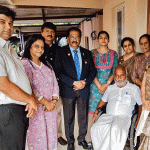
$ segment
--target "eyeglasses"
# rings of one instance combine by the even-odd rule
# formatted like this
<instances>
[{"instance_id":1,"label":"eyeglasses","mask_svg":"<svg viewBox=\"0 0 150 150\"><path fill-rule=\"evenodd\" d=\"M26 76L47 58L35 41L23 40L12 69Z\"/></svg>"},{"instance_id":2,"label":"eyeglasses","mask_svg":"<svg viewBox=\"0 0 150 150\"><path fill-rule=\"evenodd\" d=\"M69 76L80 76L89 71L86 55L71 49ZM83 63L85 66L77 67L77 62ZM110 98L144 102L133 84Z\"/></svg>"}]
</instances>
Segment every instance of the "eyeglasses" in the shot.
<instances>
[{"instance_id":1,"label":"eyeglasses","mask_svg":"<svg viewBox=\"0 0 150 150\"><path fill-rule=\"evenodd\" d=\"M40 49L44 50L44 47L42 46L37 45L33 45L33 47L37 49L42 48Z\"/></svg>"},{"instance_id":2,"label":"eyeglasses","mask_svg":"<svg viewBox=\"0 0 150 150\"><path fill-rule=\"evenodd\" d=\"M70 36L69 38L72 40L77 39L75 40L80 40L80 37L76 37Z\"/></svg>"}]
</instances>

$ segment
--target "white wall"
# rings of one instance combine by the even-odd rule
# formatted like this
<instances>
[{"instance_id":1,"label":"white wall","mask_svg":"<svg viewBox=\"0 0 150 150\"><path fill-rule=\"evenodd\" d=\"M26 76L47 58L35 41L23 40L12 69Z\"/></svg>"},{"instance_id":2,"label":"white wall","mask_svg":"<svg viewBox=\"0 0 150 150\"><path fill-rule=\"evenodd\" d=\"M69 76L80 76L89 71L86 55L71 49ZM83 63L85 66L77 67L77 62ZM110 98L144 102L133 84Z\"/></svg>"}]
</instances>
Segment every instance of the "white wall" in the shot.
<instances>
[{"instance_id":1,"label":"white wall","mask_svg":"<svg viewBox=\"0 0 150 150\"><path fill-rule=\"evenodd\" d=\"M105 0L105 3L103 9L103 29L107 31L110 35L110 40L109 47L115 50L116 48L116 39L117 41L116 32L116 19L115 12L116 8L123 4L124 4L125 8L125 30L124 35L127 36L132 37L135 41L137 46L136 50L139 51L141 51L139 47L138 40L141 35L145 33L146 33L147 27L146 29L147 23L147 0L109 0Z\"/></svg>"},{"instance_id":2,"label":"white wall","mask_svg":"<svg viewBox=\"0 0 150 150\"><path fill-rule=\"evenodd\" d=\"M91 18L91 19L90 21L86 21L86 20L81 23L81 27L80 28L82 31L82 35L81 46L85 47L85 38L86 36L89 37L89 49L91 50L97 48L99 46L97 38L96 40L92 40L91 36L91 32L94 31L96 31L97 36L99 34L97 33L103 29L103 15L98 15L95 17Z\"/></svg>"}]
</instances>

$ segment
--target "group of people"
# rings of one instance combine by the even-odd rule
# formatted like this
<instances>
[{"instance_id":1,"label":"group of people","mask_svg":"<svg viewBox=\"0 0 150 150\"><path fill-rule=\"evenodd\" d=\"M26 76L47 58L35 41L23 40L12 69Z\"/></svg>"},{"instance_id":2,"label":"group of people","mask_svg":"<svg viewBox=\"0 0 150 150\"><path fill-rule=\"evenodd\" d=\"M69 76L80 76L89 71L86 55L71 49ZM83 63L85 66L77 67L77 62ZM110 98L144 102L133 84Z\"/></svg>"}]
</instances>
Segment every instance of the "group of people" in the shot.
<instances>
[{"instance_id":1,"label":"group of people","mask_svg":"<svg viewBox=\"0 0 150 150\"><path fill-rule=\"evenodd\" d=\"M101 108L107 104L106 109L106 114L104 114L100 117L97 120L91 127L91 137L94 149L95 150L119 150L124 149L128 134L131 121L132 113L135 108L136 103L138 106L138 116L135 125L136 130L135 141L135 145L137 141L137 136L141 136L140 137L141 144L138 150L150 149L149 141L150 139L150 124L149 113L150 107L149 100L150 96L149 92L150 84L150 35L144 34L139 38L139 42L141 49L144 53L137 53L135 50L135 43L133 39L129 37L122 38L121 45L125 53L124 55L119 57L118 61L116 60L116 66L113 60L113 64L110 69L113 74L109 74L107 78L108 69L108 65L104 64L101 64L98 66L102 59L100 56L104 55L103 53L99 54L99 49L104 49L102 45L99 38L100 47L97 51L97 58L93 49L94 58L94 62L97 69L97 76L98 80L97 81L96 77L91 85L91 91L89 104L95 104L94 112L90 111L90 106L89 108L89 112L92 116L93 122L95 121L99 112L99 108ZM115 84L108 86L107 85L112 82L111 77L114 78ZM104 60L103 62L107 60L111 61L111 59L107 56L107 58L103 56ZM103 93L102 88L103 85L106 87ZM105 49L108 49L108 44L106 44ZM97 101L97 95L101 95ZM108 51L104 53L108 56ZM107 80L103 83L106 76ZM109 37L106 33L105 36ZM103 73L98 73L101 71ZM98 76L103 76L100 78Z\"/></svg>"},{"instance_id":2,"label":"group of people","mask_svg":"<svg viewBox=\"0 0 150 150\"><path fill-rule=\"evenodd\" d=\"M89 148L85 137L88 129L91 130L91 139L95 150L119 150L123 149L126 141L131 121L132 112L136 103L139 105L138 119L135 125L137 129L137 136L143 133L142 142L141 147L145 146L150 137L149 133L150 127L149 120L149 114L150 106L149 101L150 95L146 95L150 83L149 79L150 73L149 65L150 49L150 36L147 34L142 35L139 40L140 46L144 54L135 52L135 44L133 39L129 37L125 37L121 42L121 46L126 53L118 59L117 51L109 49L108 45L109 41L109 35L105 30L98 33L99 48L90 51L80 46L81 38L81 30L74 27L70 28L67 32L67 36L68 46L60 47L53 43L55 39L56 27L53 23L47 22L42 25L41 31L41 35L34 35L30 36L26 43L22 59L21 61L9 43L9 39L13 33L13 23L15 16L15 12L4 6L0 6L0 95L0 150L24 150L25 146L26 136L29 150L56 150L58 145L57 141L63 145L68 144L67 150L75 150L74 141L74 133L75 109L77 105L78 123L79 127L78 144L85 149ZM63 106L66 140L62 138L61 119L61 106ZM105 113L95 122L99 108L107 104ZM146 115L147 118L143 125L143 119ZM141 123L145 132L141 131ZM141 101L140 87L142 92L142 99Z\"/></svg>"}]
</instances>

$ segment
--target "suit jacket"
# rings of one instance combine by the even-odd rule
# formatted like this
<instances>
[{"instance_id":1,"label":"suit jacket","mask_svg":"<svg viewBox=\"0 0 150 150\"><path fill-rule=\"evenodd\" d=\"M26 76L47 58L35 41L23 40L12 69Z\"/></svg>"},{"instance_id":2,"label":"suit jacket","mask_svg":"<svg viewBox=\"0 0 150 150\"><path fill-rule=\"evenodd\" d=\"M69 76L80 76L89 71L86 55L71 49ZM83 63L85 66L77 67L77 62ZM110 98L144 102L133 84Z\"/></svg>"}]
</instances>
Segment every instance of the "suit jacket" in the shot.
<instances>
[{"instance_id":1,"label":"suit jacket","mask_svg":"<svg viewBox=\"0 0 150 150\"><path fill-rule=\"evenodd\" d=\"M73 98L75 94L76 91L73 90L73 82L76 81L77 81L77 74L76 69L72 55L70 50L69 45L68 45L61 48L57 51L55 63L55 69L56 77L58 78L60 91L60 96L64 98ZM81 47L80 46L80 50L82 59L82 68L80 80L84 80L86 81L86 85L84 89L80 90L79 89L80 95L83 99L87 99L89 98L90 90L90 85L95 77L97 72L95 68L91 52L88 50Z\"/></svg>"},{"instance_id":2,"label":"suit jacket","mask_svg":"<svg viewBox=\"0 0 150 150\"><path fill-rule=\"evenodd\" d=\"M52 45L50 48L49 45L45 43L44 48L44 53L46 57L46 60L50 63L53 68L55 68L55 61L56 53L57 49L61 48L56 44L52 44Z\"/></svg>"}]
</instances>

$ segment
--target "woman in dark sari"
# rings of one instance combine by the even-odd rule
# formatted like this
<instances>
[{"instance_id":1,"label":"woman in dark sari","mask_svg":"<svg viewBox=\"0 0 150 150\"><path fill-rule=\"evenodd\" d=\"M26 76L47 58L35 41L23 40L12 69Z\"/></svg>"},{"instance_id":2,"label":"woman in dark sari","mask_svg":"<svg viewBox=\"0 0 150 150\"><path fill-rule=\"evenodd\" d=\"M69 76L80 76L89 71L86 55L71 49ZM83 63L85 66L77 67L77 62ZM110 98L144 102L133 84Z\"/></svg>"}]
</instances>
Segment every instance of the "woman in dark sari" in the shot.
<instances>
[{"instance_id":1,"label":"woman in dark sari","mask_svg":"<svg viewBox=\"0 0 150 150\"><path fill-rule=\"evenodd\" d=\"M136 142L137 136L140 136L140 140L141 142L140 146L138 150L149 150L150 148L150 35L146 34L145 34L141 36L139 40L140 46L144 54L140 56L139 57L136 61L135 64L135 72L133 72L138 74L135 74L135 80L137 84L141 83L141 96L143 105L142 112L141 117L140 115L140 120L137 127L135 138L135 144ZM142 83L141 81L142 79Z\"/></svg>"},{"instance_id":2,"label":"woman in dark sari","mask_svg":"<svg viewBox=\"0 0 150 150\"><path fill-rule=\"evenodd\" d=\"M126 68L127 74L127 78L130 83L133 83L132 77L131 77L133 73L134 64L135 62L135 58L141 54L136 52L135 51L135 43L133 39L129 37L126 37L122 39L121 44L122 47L125 52L125 54L123 56L119 57L118 64L124 66Z\"/></svg>"},{"instance_id":3,"label":"woman in dark sari","mask_svg":"<svg viewBox=\"0 0 150 150\"><path fill-rule=\"evenodd\" d=\"M132 79L136 85L137 84L140 88L141 87L144 74L146 67L146 63L147 65L148 60L150 60L150 35L146 34L142 35L139 39L139 41L140 47L143 52L143 54L137 57L135 61L134 68L133 72Z\"/></svg>"}]
</instances>

